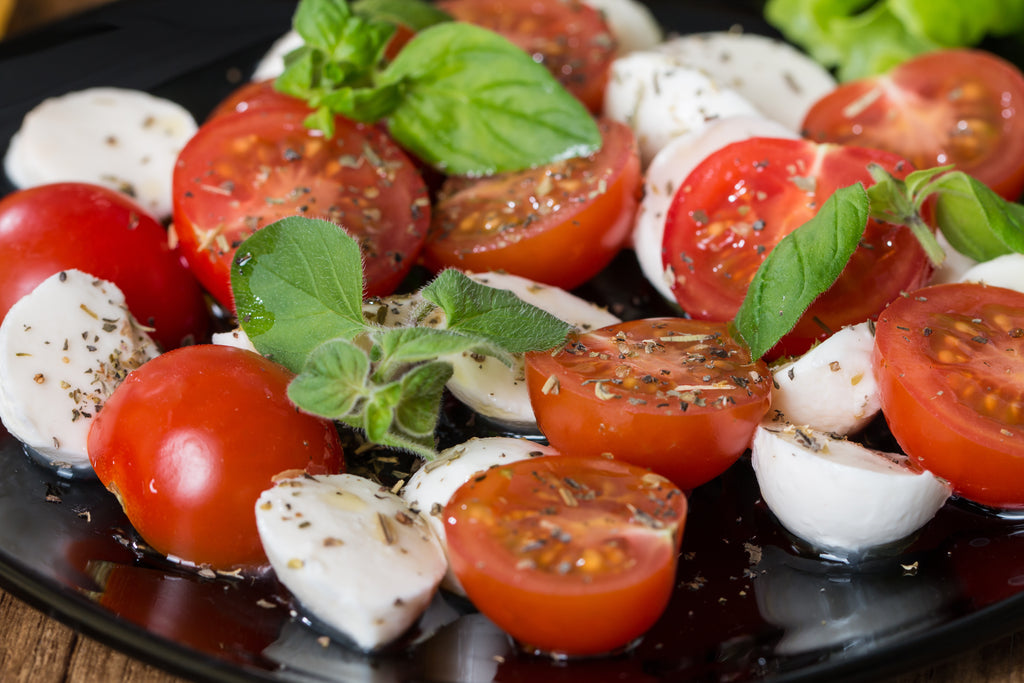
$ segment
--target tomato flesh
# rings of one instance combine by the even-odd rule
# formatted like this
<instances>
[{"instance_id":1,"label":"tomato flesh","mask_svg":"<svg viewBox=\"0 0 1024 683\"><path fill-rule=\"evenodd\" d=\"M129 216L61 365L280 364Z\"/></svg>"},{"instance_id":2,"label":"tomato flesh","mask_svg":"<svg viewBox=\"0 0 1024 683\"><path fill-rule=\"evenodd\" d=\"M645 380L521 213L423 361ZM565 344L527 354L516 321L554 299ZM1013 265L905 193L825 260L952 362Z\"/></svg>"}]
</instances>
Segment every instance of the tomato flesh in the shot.
<instances>
[{"instance_id":1,"label":"tomato flesh","mask_svg":"<svg viewBox=\"0 0 1024 683\"><path fill-rule=\"evenodd\" d=\"M481 26L500 34L532 56L537 61L545 66L560 83L595 114L601 110L611 64L615 56L616 43L605 19L599 11L578 0L440 0L437 5L456 19Z\"/></svg>"},{"instance_id":2,"label":"tomato flesh","mask_svg":"<svg viewBox=\"0 0 1024 683\"><path fill-rule=\"evenodd\" d=\"M88 453L99 480L116 495L133 527L155 551L201 565L225 570L267 563L256 528L254 505L260 493L272 485L272 478L284 470L303 469L315 474L336 473L344 466L339 436L332 422L299 412L285 394L292 373L256 353L228 346L196 345L162 354L130 373L97 414L88 434Z\"/></svg>"},{"instance_id":3,"label":"tomato flesh","mask_svg":"<svg viewBox=\"0 0 1024 683\"><path fill-rule=\"evenodd\" d=\"M687 512L686 496L666 479L618 461L552 454L491 468L458 489L443 510L452 569L476 607L527 649L561 655L595 655L619 649L636 640L655 623L667 604L674 586L676 562Z\"/></svg>"},{"instance_id":4,"label":"tomato flesh","mask_svg":"<svg viewBox=\"0 0 1024 683\"><path fill-rule=\"evenodd\" d=\"M114 283L123 291L131 314L142 324L153 329L151 335L165 350L206 340L210 325L209 312L199 284L168 241L167 231L139 205L125 195L103 187L82 183L57 183L14 192L0 200L0 320L5 316L10 307L44 280L60 271L74 268Z\"/></svg>"},{"instance_id":5,"label":"tomato flesh","mask_svg":"<svg viewBox=\"0 0 1024 683\"><path fill-rule=\"evenodd\" d=\"M888 152L838 145L821 145L805 140L755 138L731 144L703 160L679 187L667 214L663 244L664 264L672 276L672 289L680 306L693 318L727 322L733 319L760 264L781 239L810 219L836 189L857 183L872 184L867 166L875 162L900 179L912 170L908 162ZM798 355L843 326L874 318L886 304L901 293L922 286L933 271L926 255L911 232L903 227L869 219L863 239L835 284L815 301L793 329L769 355Z\"/></svg>"},{"instance_id":6,"label":"tomato flesh","mask_svg":"<svg viewBox=\"0 0 1024 683\"><path fill-rule=\"evenodd\" d=\"M443 186L434 209L429 239L424 251L424 264L434 272L450 266L476 272L501 270L569 290L591 279L613 259L629 236L638 201L641 180L639 158L633 133L623 124L607 120L599 122L603 138L602 148L594 155L566 160L534 169L477 179L451 178Z\"/></svg>"},{"instance_id":7,"label":"tomato flesh","mask_svg":"<svg viewBox=\"0 0 1024 683\"><path fill-rule=\"evenodd\" d=\"M903 63L884 75L843 84L820 100L808 111L803 124L804 135L818 142L827 141L886 149L907 158L918 168L930 168L950 164L984 182L1006 199L1016 201L1024 188L1024 124L1019 113L1024 105L1024 75L1010 62L987 52L968 50L944 50L930 52Z\"/></svg>"},{"instance_id":8,"label":"tomato flesh","mask_svg":"<svg viewBox=\"0 0 1024 683\"><path fill-rule=\"evenodd\" d=\"M398 286L414 264L425 239L430 220L430 204L422 177L402 150L378 128L336 118L336 134L330 140L302 125L306 111L284 107L266 107L216 118L204 124L179 155L173 182L174 222L182 250L201 282L221 304L233 310L230 282L230 263L239 244L261 227L287 216L301 215L333 221L360 240L364 262L366 296L388 295Z\"/></svg>"},{"instance_id":9,"label":"tomato flesh","mask_svg":"<svg viewBox=\"0 0 1024 683\"><path fill-rule=\"evenodd\" d=\"M727 324L674 318L649 318L621 323L574 336L556 352L533 352L526 354L527 382L538 425L553 447L565 454L612 457L650 469L667 477L683 489L691 489L713 479L731 466L748 447L755 428L769 408L771 385L769 369L763 361L751 361L748 350L731 336Z\"/></svg>"},{"instance_id":10,"label":"tomato flesh","mask_svg":"<svg viewBox=\"0 0 1024 683\"><path fill-rule=\"evenodd\" d=\"M979 503L999 508L1024 508L1024 293L977 284L957 283L924 288L893 302L879 317L876 328L875 363L883 411L894 437L914 463L951 483L956 494Z\"/></svg>"}]
</instances>

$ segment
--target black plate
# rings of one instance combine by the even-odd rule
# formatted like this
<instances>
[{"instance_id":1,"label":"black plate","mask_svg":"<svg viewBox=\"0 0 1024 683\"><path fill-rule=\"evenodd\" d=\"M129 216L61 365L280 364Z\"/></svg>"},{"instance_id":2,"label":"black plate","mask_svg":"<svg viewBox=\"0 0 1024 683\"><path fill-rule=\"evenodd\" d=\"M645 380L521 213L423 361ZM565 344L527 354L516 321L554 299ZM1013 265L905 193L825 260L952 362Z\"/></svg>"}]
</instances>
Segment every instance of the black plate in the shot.
<instances>
[{"instance_id":1,"label":"black plate","mask_svg":"<svg viewBox=\"0 0 1024 683\"><path fill-rule=\"evenodd\" d=\"M1024 526L988 517L955 503L947 505L917 539L898 556L872 562L856 570L802 556L762 504L747 460L694 493L676 594L665 615L635 649L622 656L564 664L518 655L495 627L457 600L440 596L415 631L386 652L370 658L334 642L327 644L291 610L288 594L271 575L248 579L204 578L136 550L133 534L114 499L94 481L68 481L34 462L11 436L0 433L0 582L7 589L96 638L182 675L216 681L442 681L619 682L767 680L777 683L816 680L875 680L920 666L1024 626ZM200 119L241 80L272 41L287 29L294 4L281 0L151 0L117 3L38 33L0 44L0 140L13 134L25 112L45 97L90 86L108 85L146 89L185 104ZM679 2L663 0L649 3L664 24L682 32L745 26L747 30L770 32L758 19L758 3ZM646 284L627 253L581 293L616 306L627 317L656 311L659 299ZM447 421L456 425L461 416L454 409Z\"/></svg>"}]
</instances>

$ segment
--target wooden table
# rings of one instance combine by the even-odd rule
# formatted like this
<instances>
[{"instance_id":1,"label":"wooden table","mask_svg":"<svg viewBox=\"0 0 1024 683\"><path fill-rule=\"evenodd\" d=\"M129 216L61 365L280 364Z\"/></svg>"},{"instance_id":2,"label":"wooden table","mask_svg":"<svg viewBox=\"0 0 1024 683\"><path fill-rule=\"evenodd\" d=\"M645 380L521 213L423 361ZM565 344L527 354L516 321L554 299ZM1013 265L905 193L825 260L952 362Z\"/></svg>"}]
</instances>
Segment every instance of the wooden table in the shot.
<instances>
[{"instance_id":1,"label":"wooden table","mask_svg":"<svg viewBox=\"0 0 1024 683\"><path fill-rule=\"evenodd\" d=\"M127 683L175 683L184 680L104 645L53 619L0 589L0 681L42 683L106 683L112 681ZM893 679L888 683L1024 683L1024 631L1008 635L988 645L954 657L931 668ZM8 21L8 33L17 33L85 8L102 4L111 0L20 0ZM0 23L4 18L5 0L0 0Z\"/></svg>"}]
</instances>

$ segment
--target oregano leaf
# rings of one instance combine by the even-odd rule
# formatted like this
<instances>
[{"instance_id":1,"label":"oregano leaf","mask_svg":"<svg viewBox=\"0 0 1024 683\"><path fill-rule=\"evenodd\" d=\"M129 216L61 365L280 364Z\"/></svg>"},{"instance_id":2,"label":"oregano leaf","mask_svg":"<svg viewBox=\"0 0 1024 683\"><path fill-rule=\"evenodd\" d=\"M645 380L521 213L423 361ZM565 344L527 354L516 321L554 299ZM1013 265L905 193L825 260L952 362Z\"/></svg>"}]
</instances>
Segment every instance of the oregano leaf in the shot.
<instances>
[{"instance_id":1,"label":"oregano leaf","mask_svg":"<svg viewBox=\"0 0 1024 683\"><path fill-rule=\"evenodd\" d=\"M310 355L302 371L290 382L287 392L292 402L307 412L331 419L341 419L353 413L359 401L365 397L370 370L370 362L364 350L347 340L333 340L319 346Z\"/></svg>"}]
</instances>

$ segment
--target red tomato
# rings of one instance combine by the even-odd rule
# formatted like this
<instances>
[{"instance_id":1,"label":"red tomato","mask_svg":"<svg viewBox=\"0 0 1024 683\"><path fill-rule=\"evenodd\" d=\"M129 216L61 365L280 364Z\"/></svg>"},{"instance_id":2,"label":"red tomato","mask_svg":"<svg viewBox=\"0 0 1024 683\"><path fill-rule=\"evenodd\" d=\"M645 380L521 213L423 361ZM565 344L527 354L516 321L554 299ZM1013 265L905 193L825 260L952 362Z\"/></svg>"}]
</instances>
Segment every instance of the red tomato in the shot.
<instances>
[{"instance_id":1,"label":"red tomato","mask_svg":"<svg viewBox=\"0 0 1024 683\"><path fill-rule=\"evenodd\" d=\"M633 134L626 125L608 120L599 122L603 138L602 148L592 156L571 159L529 170L476 179L452 178L445 183L435 205L429 239L424 251L424 263L434 271L452 267L478 272L502 270L541 282L570 289L584 283L604 268L621 248L630 234L641 182L639 159Z\"/></svg>"},{"instance_id":2,"label":"red tomato","mask_svg":"<svg viewBox=\"0 0 1024 683\"><path fill-rule=\"evenodd\" d=\"M0 320L5 316L10 307L48 277L62 270L74 268L114 283L124 292L129 309L139 322L153 329L152 336L165 350L206 339L210 323L208 310L200 287L175 250L169 244L166 230L142 208L125 195L109 189L84 183L59 183L14 192L0 200Z\"/></svg>"},{"instance_id":3,"label":"red tomato","mask_svg":"<svg viewBox=\"0 0 1024 683\"><path fill-rule=\"evenodd\" d=\"M907 158L918 168L930 168L950 164L986 183L1006 199L1017 200L1024 189L1024 120L1016 113L1024 108L1024 75L1011 63L987 52L966 50L945 50L927 53L903 63L884 75L845 83L821 99L807 113L803 126L805 136L820 142L829 141L885 149Z\"/></svg>"},{"instance_id":4,"label":"red tomato","mask_svg":"<svg viewBox=\"0 0 1024 683\"><path fill-rule=\"evenodd\" d=\"M563 655L593 655L620 649L638 638L654 624L667 604L674 587L676 563L687 512L686 496L664 478L621 462L604 459L553 455L493 467L456 490L443 512L451 567L475 607L528 649Z\"/></svg>"},{"instance_id":5,"label":"red tomato","mask_svg":"<svg viewBox=\"0 0 1024 683\"><path fill-rule=\"evenodd\" d=\"M880 315L876 326L875 359L882 409L894 437L913 462L949 482L957 494L976 502L999 508L1024 508L1024 316L1024 293L976 284L958 283L928 287L896 300Z\"/></svg>"},{"instance_id":6,"label":"red tomato","mask_svg":"<svg viewBox=\"0 0 1024 683\"><path fill-rule=\"evenodd\" d=\"M666 217L663 254L665 264L674 275L673 291L681 307L693 318L721 321L732 321L757 270L771 249L785 236L814 216L819 206L838 188L860 182L872 184L867 165L876 162L901 179L912 169L905 161L891 153L855 147L818 144L804 140L756 138L728 145L700 163L677 190ZM872 318L895 296L925 284L932 267L915 237L905 227L870 220L861 243L837 282L814 302L796 326L770 355L804 353L813 343L842 327Z\"/></svg>"},{"instance_id":7,"label":"red tomato","mask_svg":"<svg viewBox=\"0 0 1024 683\"><path fill-rule=\"evenodd\" d=\"M615 56L616 42L602 13L579 0L441 0L436 5L458 20L481 26L500 34L542 63L562 85L595 114L601 110L611 64Z\"/></svg>"},{"instance_id":8,"label":"red tomato","mask_svg":"<svg viewBox=\"0 0 1024 683\"><path fill-rule=\"evenodd\" d=\"M674 318L650 318L620 323L571 337L557 352L531 352L526 355L527 382L538 425L553 447L565 454L614 457L665 475L683 489L691 489L723 473L748 447L755 428L769 408L771 385L768 367L762 360L752 361L748 350L731 336L727 324Z\"/></svg>"},{"instance_id":9,"label":"red tomato","mask_svg":"<svg viewBox=\"0 0 1024 683\"><path fill-rule=\"evenodd\" d=\"M101 482L116 495L134 529L158 552L219 569L260 565L267 561L256 529L254 506L259 494L272 485L272 478L284 470L303 469L315 474L336 473L343 467L341 444L333 423L298 411L287 397L286 388L292 376L286 369L252 352L228 346L201 345L182 348L156 357L128 375L95 417L88 438L89 458Z\"/></svg>"},{"instance_id":10,"label":"red tomato","mask_svg":"<svg viewBox=\"0 0 1024 683\"><path fill-rule=\"evenodd\" d=\"M256 230L285 216L300 215L326 219L338 224L360 240L365 261L366 296L386 295L395 289L415 263L429 227L430 207L425 184L406 154L378 128L336 118L336 134L329 140L303 126L304 111L286 108L265 108L220 117L204 124L179 155L174 175L174 224L183 250L198 278L220 303L233 310L230 283L230 265L237 246Z\"/></svg>"},{"instance_id":11,"label":"red tomato","mask_svg":"<svg viewBox=\"0 0 1024 683\"><path fill-rule=\"evenodd\" d=\"M312 112L305 101L277 91L274 87L274 79L251 81L244 84L232 92L213 109L206 120L211 120L229 114L267 108L292 108L307 114Z\"/></svg>"}]
</instances>

